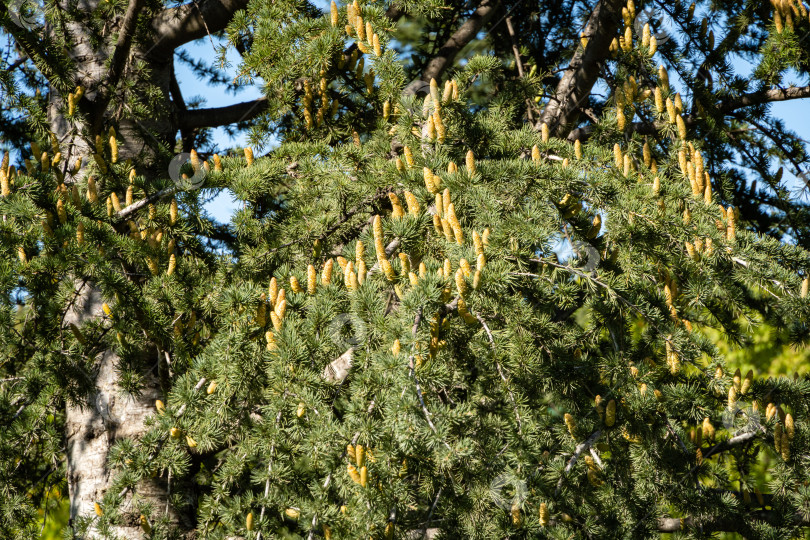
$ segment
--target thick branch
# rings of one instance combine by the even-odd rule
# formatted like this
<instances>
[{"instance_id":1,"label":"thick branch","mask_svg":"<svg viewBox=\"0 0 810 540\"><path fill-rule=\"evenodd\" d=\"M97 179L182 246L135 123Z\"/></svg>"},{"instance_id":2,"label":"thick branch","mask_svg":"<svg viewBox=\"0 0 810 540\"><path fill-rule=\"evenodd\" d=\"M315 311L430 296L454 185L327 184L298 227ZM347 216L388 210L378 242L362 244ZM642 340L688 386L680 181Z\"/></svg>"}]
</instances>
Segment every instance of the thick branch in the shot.
<instances>
[{"instance_id":1,"label":"thick branch","mask_svg":"<svg viewBox=\"0 0 810 540\"><path fill-rule=\"evenodd\" d=\"M432 79L439 79L441 75L453 62L458 53L476 36L486 22L492 17L499 5L499 0L482 0L478 7L473 13L451 36L439 50L436 56L430 60L420 78L410 83L403 93L406 95L415 93L417 88L421 86L420 82L428 82Z\"/></svg>"},{"instance_id":2,"label":"thick branch","mask_svg":"<svg viewBox=\"0 0 810 540\"><path fill-rule=\"evenodd\" d=\"M567 463L563 473L558 481L555 491L555 495L556 497L559 493L566 476L573 468L582 452L588 450L600 437L602 433L601 430L596 430L584 441L576 446L574 453Z\"/></svg>"},{"instance_id":3,"label":"thick branch","mask_svg":"<svg viewBox=\"0 0 810 540\"><path fill-rule=\"evenodd\" d=\"M133 35L135 31L138 16L144 4L144 0L130 0L121 26L113 55L110 62L109 71L105 83L106 89L102 97L95 102L94 107L96 111L94 126L94 132L98 133L101 129L104 121L104 111L122 75L130 53Z\"/></svg>"},{"instance_id":4,"label":"thick branch","mask_svg":"<svg viewBox=\"0 0 810 540\"><path fill-rule=\"evenodd\" d=\"M624 4L621 0L600 0L591 14L583 33L589 39L587 47L578 49L558 84L554 95L543 111L538 122L538 126L545 122L559 137L565 137L572 125L576 123L580 113L580 108L587 99L600 73L600 66L609 54L609 46L616 33L620 19L621 9Z\"/></svg>"},{"instance_id":5,"label":"thick branch","mask_svg":"<svg viewBox=\"0 0 810 540\"><path fill-rule=\"evenodd\" d=\"M750 431L735 436L727 440L719 442L712 446L702 448L702 454L705 460L716 454L729 450L735 446L739 445L754 439L758 433L757 431Z\"/></svg>"},{"instance_id":6,"label":"thick branch","mask_svg":"<svg viewBox=\"0 0 810 540\"><path fill-rule=\"evenodd\" d=\"M744 107L765 103L798 99L810 97L810 86L802 87L791 87L784 89L779 88L745 94L739 97L722 101L718 107L720 111L727 113L738 109Z\"/></svg>"},{"instance_id":7,"label":"thick branch","mask_svg":"<svg viewBox=\"0 0 810 540\"><path fill-rule=\"evenodd\" d=\"M182 94L176 75L175 67L172 65L170 83L169 89L172 101L176 108L177 114L181 116L185 114L188 109ZM193 145L195 129L179 128L181 135L181 139L184 153L190 151Z\"/></svg>"},{"instance_id":8,"label":"thick branch","mask_svg":"<svg viewBox=\"0 0 810 540\"><path fill-rule=\"evenodd\" d=\"M144 0L130 0L126 13L119 32L118 38L110 64L107 80L108 87L111 89L115 87L120 79L129 54L138 16L144 4Z\"/></svg>"},{"instance_id":9,"label":"thick branch","mask_svg":"<svg viewBox=\"0 0 810 540\"><path fill-rule=\"evenodd\" d=\"M178 187L170 187L159 191L122 209L121 211L117 212L117 216L121 219L125 219L135 212L167 196L172 195L178 191Z\"/></svg>"},{"instance_id":10,"label":"thick branch","mask_svg":"<svg viewBox=\"0 0 810 540\"><path fill-rule=\"evenodd\" d=\"M235 12L247 6L248 0L202 0L198 2L192 2L173 8L165 9L153 19L152 26L156 33L154 45L151 50L151 54L160 54L172 51L182 45L211 33L218 32L226 27Z\"/></svg>"},{"instance_id":11,"label":"thick branch","mask_svg":"<svg viewBox=\"0 0 810 540\"><path fill-rule=\"evenodd\" d=\"M179 125L181 130L187 130L200 128L224 126L252 119L264 112L267 108L267 100L264 96L255 100L222 107L184 110L179 113Z\"/></svg>"}]
</instances>

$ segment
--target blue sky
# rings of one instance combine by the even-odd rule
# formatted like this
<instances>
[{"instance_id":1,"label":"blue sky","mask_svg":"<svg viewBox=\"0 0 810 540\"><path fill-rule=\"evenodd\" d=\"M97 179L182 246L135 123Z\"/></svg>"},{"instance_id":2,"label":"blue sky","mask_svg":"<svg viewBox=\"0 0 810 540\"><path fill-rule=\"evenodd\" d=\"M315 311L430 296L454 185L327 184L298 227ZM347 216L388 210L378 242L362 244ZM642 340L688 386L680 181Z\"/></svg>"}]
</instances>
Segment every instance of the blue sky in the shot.
<instances>
[{"instance_id":1,"label":"blue sky","mask_svg":"<svg viewBox=\"0 0 810 540\"><path fill-rule=\"evenodd\" d=\"M177 77L184 99L188 101L195 97L201 97L205 99L204 107L219 107L253 99L261 96L261 89L257 86L250 86L242 87L235 96L232 92L227 92L224 87L211 85L200 79L185 65L177 63ZM205 206L211 216L218 221L228 223L236 208L230 192L225 190ZM217 58L217 52L209 39L205 38L190 44L185 47L192 57L212 62ZM220 149L243 146L247 143L245 134L235 137L228 136L222 128L216 128L214 132L214 143ZM231 48L228 52L228 59L230 66L226 70L233 78L240 61L239 54Z\"/></svg>"}]
</instances>

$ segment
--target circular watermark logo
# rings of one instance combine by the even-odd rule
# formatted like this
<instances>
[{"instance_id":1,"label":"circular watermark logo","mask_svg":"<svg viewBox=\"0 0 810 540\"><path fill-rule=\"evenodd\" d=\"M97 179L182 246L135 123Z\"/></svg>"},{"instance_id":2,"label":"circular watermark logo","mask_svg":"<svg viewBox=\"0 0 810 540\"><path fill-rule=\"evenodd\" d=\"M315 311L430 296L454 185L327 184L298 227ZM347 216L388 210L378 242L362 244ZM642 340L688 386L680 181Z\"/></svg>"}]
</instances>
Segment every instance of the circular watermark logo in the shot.
<instances>
[{"instance_id":1,"label":"circular watermark logo","mask_svg":"<svg viewBox=\"0 0 810 540\"><path fill-rule=\"evenodd\" d=\"M333 342L341 349L346 349L356 346L362 342L365 334L365 326L362 322L352 318L350 314L346 313L341 313L334 318L328 325L327 331Z\"/></svg>"},{"instance_id":2,"label":"circular watermark logo","mask_svg":"<svg viewBox=\"0 0 810 540\"><path fill-rule=\"evenodd\" d=\"M504 510L509 511L513 508L522 506L522 504L528 497L529 492L526 482L510 472L503 472L494 478L489 486L491 498L496 505Z\"/></svg>"},{"instance_id":3,"label":"circular watermark logo","mask_svg":"<svg viewBox=\"0 0 810 540\"><path fill-rule=\"evenodd\" d=\"M650 25L651 35L655 37L658 45L662 44L670 39L669 31L674 27L673 22L667 13L655 5L647 5L638 13L634 22L634 28L637 35L642 35L643 29L646 23Z\"/></svg>"},{"instance_id":4,"label":"circular watermark logo","mask_svg":"<svg viewBox=\"0 0 810 540\"><path fill-rule=\"evenodd\" d=\"M197 189L203 185L207 172L201 164L198 164L196 170L191 162L191 153L182 153L177 155L169 162L168 171L170 177L178 188L182 190L189 191Z\"/></svg>"},{"instance_id":5,"label":"circular watermark logo","mask_svg":"<svg viewBox=\"0 0 810 540\"><path fill-rule=\"evenodd\" d=\"M8 14L13 23L22 28L31 31L42 25L44 18L44 14L40 5L36 0L11 0L8 6Z\"/></svg>"},{"instance_id":6,"label":"circular watermark logo","mask_svg":"<svg viewBox=\"0 0 810 540\"><path fill-rule=\"evenodd\" d=\"M725 407L722 417L722 422L725 429L730 432L734 431L739 432L747 432L759 430L761 427L761 415L759 411L755 410L750 403L743 401L736 401L732 407Z\"/></svg>"},{"instance_id":7,"label":"circular watermark logo","mask_svg":"<svg viewBox=\"0 0 810 540\"><path fill-rule=\"evenodd\" d=\"M599 265L601 261L601 257L599 252L592 244L578 240L574 241L575 251L579 256L585 255L585 262L582 268L583 271L588 272L594 271Z\"/></svg>"}]
</instances>

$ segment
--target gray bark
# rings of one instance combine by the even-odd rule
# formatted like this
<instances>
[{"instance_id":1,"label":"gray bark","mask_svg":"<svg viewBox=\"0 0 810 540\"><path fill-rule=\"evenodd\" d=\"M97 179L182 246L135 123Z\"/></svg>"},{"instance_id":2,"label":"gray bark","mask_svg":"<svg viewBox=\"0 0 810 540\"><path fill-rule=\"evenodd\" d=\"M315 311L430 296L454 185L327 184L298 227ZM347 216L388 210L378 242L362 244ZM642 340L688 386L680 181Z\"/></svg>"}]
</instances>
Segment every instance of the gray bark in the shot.
<instances>
[{"instance_id":1,"label":"gray bark","mask_svg":"<svg viewBox=\"0 0 810 540\"><path fill-rule=\"evenodd\" d=\"M121 69L124 76L134 60L142 60L149 66L150 79L142 82L157 87L162 98L157 113L148 121L136 121L123 105L124 97L117 88L109 88L110 106L101 106L105 85L109 83L109 61L114 54L115 44L109 40L100 50L93 47L87 29L77 22L67 22L74 45L71 55L78 66L77 82L85 88L85 96L80 105L84 122L70 121L61 114L64 99L55 88L51 88L48 113L50 126L59 141L66 164L71 168L76 158L82 157L85 164L93 161L95 135L100 134L107 144L109 126L115 126L118 135L120 162L130 158L139 164L155 162L154 145L158 142L172 146L176 132L176 122L169 91L172 69L172 53L156 58L137 48L129 50ZM155 400L162 397L158 378L151 371L143 374L144 385L138 397L125 393L118 384L117 366L120 359L113 350L107 350L97 357L93 373L87 373L94 389L83 402L67 405L66 417L67 476L71 521L81 517L95 518L95 503L100 503L117 473L109 467L109 453L116 442L126 438L137 439L145 433L144 419L155 412ZM167 508L171 522L179 523L179 518L168 505L168 487L164 479L156 478L138 483L134 492L128 493L120 510L120 525L113 528L114 536L124 539L143 538L143 533L132 503L133 496L162 511ZM66 315L64 324L81 326L84 322L102 317L102 299L100 289L93 283L84 283L75 275L77 292L76 301ZM66 182L81 182L87 167L83 166L77 175L66 174ZM87 538L102 538L97 528L92 525ZM93 10L97 1L80 4L80 9ZM153 132L158 141L148 140L147 132ZM138 174L146 172L139 167Z\"/></svg>"},{"instance_id":2,"label":"gray bark","mask_svg":"<svg viewBox=\"0 0 810 540\"><path fill-rule=\"evenodd\" d=\"M130 46L130 40L119 38L118 43L108 40L99 48L94 47L89 30L79 22L68 20L65 25L74 45L69 54L77 66L75 82L85 88L85 95L79 105L86 122L70 121L62 116L60 111L66 98L51 86L48 115L51 128L60 142L65 163L71 166L77 157L82 157L86 164L93 159L95 134L102 135L106 145L108 127L115 127L119 139L120 161L132 158L135 163L153 164L155 157L154 147L159 144L167 145L171 148L178 130L177 113L171 99L170 86L173 69L173 51L159 53L152 48L144 49L136 45ZM148 66L148 80L138 81L137 89L147 84L156 87L160 98L155 112L148 119L136 120L125 104L126 96L118 88L110 88L110 75L126 77L129 67L138 61ZM83 0L77 8L90 12L98 6L98 0ZM120 32L125 21L122 17L110 24ZM75 179L66 174L66 181L78 181L83 175L83 170ZM61 0L61 8L67 10L69 6L67 0ZM116 64L112 74L110 64L114 59ZM121 47L127 50L126 55L120 52Z\"/></svg>"},{"instance_id":3,"label":"gray bark","mask_svg":"<svg viewBox=\"0 0 810 540\"><path fill-rule=\"evenodd\" d=\"M120 359L112 350L100 354L94 373L86 375L92 380L95 389L83 403L68 404L66 415L67 474L71 521L79 517L95 516L95 503L101 502L116 472L108 466L108 455L113 445L123 438L136 438L144 432L144 419L155 412L155 400L161 396L157 378L151 373L145 374L145 383L142 393L137 397L125 393L117 383L118 376L116 366ZM74 304L65 317L65 326L72 323L78 326L90 319L101 317L103 299L98 289L91 285L77 282L77 295ZM131 492L121 509L123 525L114 528L114 532L119 538L132 539L143 537L138 521L139 515L128 514L132 497ZM167 496L165 483L159 480L151 480L140 483L136 489L138 498L153 502L157 508L164 508ZM92 527L87 538L101 538L96 528ZM174 513L170 516L176 521Z\"/></svg>"},{"instance_id":4,"label":"gray bark","mask_svg":"<svg viewBox=\"0 0 810 540\"><path fill-rule=\"evenodd\" d=\"M601 64L609 55L609 46L615 35L621 19L622 0L600 0L594 9L583 32L589 39L588 45L584 52L580 47L574 55L558 84L554 95L541 114L537 127L544 123L548 125L552 133L563 139L574 126L580 115L580 107L587 101L593 86L599 77Z\"/></svg>"}]
</instances>

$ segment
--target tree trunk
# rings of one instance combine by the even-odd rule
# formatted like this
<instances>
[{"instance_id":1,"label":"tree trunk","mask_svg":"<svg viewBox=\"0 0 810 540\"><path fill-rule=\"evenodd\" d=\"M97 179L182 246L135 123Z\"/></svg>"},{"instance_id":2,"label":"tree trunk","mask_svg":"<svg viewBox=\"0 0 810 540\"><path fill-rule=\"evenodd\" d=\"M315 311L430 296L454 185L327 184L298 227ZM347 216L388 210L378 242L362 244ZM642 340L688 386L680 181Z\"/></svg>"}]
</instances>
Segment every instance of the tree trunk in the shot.
<instances>
[{"instance_id":1,"label":"tree trunk","mask_svg":"<svg viewBox=\"0 0 810 540\"><path fill-rule=\"evenodd\" d=\"M145 374L145 382L142 393L137 397L127 394L118 386L116 366L120 359L113 351L108 350L101 355L93 373L87 375L92 379L95 389L84 403L67 405L66 424L68 491L70 499L70 517L72 521L79 517L95 516L95 503L101 502L116 472L108 466L108 454L115 442L125 438L136 438L143 433L145 416L155 413L155 400L161 397L158 379L151 373ZM77 283L77 297L74 305L65 318L65 323L80 325L88 319L101 317L103 300L97 288L89 284ZM137 485L138 498L154 504L158 508L167 508L167 485L161 480L151 480ZM142 534L138 514L130 513L131 492L122 508L122 525L114 529L115 534L122 538L141 538ZM100 537L93 526L87 535L91 538ZM178 521L172 512L172 521Z\"/></svg>"},{"instance_id":2,"label":"tree trunk","mask_svg":"<svg viewBox=\"0 0 810 540\"><path fill-rule=\"evenodd\" d=\"M152 47L146 51L133 46L122 68L122 79L131 79L137 75L126 72L132 64L141 63L146 67L138 72L148 74L147 80L138 79L132 87L136 89L136 101L147 95L142 90L146 84L157 90L158 103L151 108L148 118L136 119L126 102L132 95L111 86L109 65L117 45L111 38L101 48L95 48L89 31L80 23L68 20L65 25L72 38L74 46L69 55L77 65L75 80L85 89L84 98L79 106L83 116L81 121L71 121L63 116L65 96L61 96L56 88L50 87L48 117L52 130L60 142L66 166L71 167L77 157L82 157L85 163L93 160L95 135L100 135L107 145L109 127L115 127L120 145L119 160L132 159L135 164L152 166L156 164L156 145L163 145L173 148L178 126L176 106L171 97L171 84L173 69L173 51L158 52ZM84 0L78 8L93 12L99 0ZM121 32L122 22L120 18L111 25ZM62 9L68 10L67 3L63 1ZM154 99L155 93L151 93L148 99Z\"/></svg>"},{"instance_id":3,"label":"tree trunk","mask_svg":"<svg viewBox=\"0 0 810 540\"><path fill-rule=\"evenodd\" d=\"M113 93L108 106L99 103L104 99L103 90L108 83L108 57L112 55L116 44L108 40L104 50L95 50L84 27L71 21L67 26L76 44L70 54L79 66L77 80L86 90L81 106L83 122L71 121L62 115L64 99L55 88L51 88L48 113L50 126L59 141L65 160L65 183L80 183L86 167L73 176L70 171L77 157L82 157L85 164L93 161L95 135L101 135L107 146L109 137L107 131L110 126L116 127L120 146L119 161L132 158L134 164L157 164L156 142L173 148L177 124L170 95L170 82L173 65L171 54L159 61L140 50L132 49L129 64L135 59L146 62L150 79L142 82L157 88L162 99L150 121L134 120L124 104L126 96ZM66 418L67 467L71 523L80 517L96 517L95 504L101 502L117 473L108 464L109 452L117 441L127 438L138 439L145 432L144 419L155 412L155 400L163 397L156 368L142 374L144 383L139 396L128 395L118 384L118 364L121 360L113 350L107 350L98 357L94 372L88 375L95 387L84 403L68 404ZM143 538L138 514L131 503L133 496L167 514L175 525L181 521L168 504L168 485L164 478L140 482L133 493L128 493L120 510L121 519L112 532L120 538ZM88 320L102 317L103 298L98 287L81 276L74 276L77 293L75 303L65 317L65 325L74 324L80 326ZM98 529L92 525L86 537L101 538ZM96 0L81 4L80 9L91 10L95 8ZM139 167L138 173L152 175L156 169L149 168L150 173Z\"/></svg>"}]
</instances>

